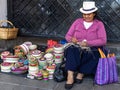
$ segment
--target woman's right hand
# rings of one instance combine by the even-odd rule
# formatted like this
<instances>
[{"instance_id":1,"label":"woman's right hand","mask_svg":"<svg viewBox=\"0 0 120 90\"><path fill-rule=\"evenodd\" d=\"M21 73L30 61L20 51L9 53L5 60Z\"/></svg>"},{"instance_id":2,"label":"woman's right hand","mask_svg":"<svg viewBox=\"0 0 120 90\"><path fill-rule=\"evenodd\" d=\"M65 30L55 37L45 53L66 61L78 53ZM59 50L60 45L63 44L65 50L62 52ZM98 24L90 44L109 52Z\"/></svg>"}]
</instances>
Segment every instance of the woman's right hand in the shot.
<instances>
[{"instance_id":1,"label":"woman's right hand","mask_svg":"<svg viewBox=\"0 0 120 90\"><path fill-rule=\"evenodd\" d=\"M74 36L71 41L76 44L78 41Z\"/></svg>"}]
</instances>

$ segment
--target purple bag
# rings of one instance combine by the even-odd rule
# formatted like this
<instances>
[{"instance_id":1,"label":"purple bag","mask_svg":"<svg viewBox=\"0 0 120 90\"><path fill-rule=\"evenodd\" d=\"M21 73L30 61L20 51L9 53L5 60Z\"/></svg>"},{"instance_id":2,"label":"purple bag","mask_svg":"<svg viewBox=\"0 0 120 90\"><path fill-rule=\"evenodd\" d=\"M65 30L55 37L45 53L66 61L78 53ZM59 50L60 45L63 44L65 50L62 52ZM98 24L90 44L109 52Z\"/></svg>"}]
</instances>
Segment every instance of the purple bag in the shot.
<instances>
[{"instance_id":1,"label":"purple bag","mask_svg":"<svg viewBox=\"0 0 120 90\"><path fill-rule=\"evenodd\" d=\"M109 83L119 82L118 81L118 77L117 70L116 61L116 57L114 55L113 57L109 57L108 61L109 59L108 64L109 62Z\"/></svg>"},{"instance_id":2,"label":"purple bag","mask_svg":"<svg viewBox=\"0 0 120 90\"><path fill-rule=\"evenodd\" d=\"M116 58L114 54L108 54L108 56L106 57L102 50L99 48L98 50L101 56L101 58L99 58L99 60L96 72L95 77L95 83L99 85L102 85L112 83L118 82L117 65L116 67Z\"/></svg>"}]
</instances>

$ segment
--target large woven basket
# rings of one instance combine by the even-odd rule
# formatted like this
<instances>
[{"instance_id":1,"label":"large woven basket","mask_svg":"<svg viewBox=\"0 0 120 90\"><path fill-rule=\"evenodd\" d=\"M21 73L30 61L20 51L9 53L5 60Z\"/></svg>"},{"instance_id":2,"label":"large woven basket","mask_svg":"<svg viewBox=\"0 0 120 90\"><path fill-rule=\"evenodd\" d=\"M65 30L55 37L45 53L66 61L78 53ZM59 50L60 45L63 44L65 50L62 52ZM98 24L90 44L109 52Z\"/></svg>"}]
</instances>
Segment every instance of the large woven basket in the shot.
<instances>
[{"instance_id":1,"label":"large woven basket","mask_svg":"<svg viewBox=\"0 0 120 90\"><path fill-rule=\"evenodd\" d=\"M15 28L15 27L12 22L11 22L7 20L1 20L0 23L0 39L15 39L17 37L18 29L19 28ZM3 23L7 23L11 25L12 27L11 28L7 28L2 26Z\"/></svg>"}]
</instances>

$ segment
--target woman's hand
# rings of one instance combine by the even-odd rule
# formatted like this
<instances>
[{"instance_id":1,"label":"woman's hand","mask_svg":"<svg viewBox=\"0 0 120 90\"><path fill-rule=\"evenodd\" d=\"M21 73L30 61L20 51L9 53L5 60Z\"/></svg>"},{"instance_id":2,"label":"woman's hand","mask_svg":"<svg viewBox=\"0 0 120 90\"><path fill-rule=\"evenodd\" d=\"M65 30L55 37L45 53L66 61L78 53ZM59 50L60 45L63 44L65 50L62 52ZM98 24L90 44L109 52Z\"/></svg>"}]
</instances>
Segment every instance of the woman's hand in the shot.
<instances>
[{"instance_id":1,"label":"woman's hand","mask_svg":"<svg viewBox=\"0 0 120 90\"><path fill-rule=\"evenodd\" d=\"M71 41L76 44L78 41L74 36Z\"/></svg>"},{"instance_id":2,"label":"woman's hand","mask_svg":"<svg viewBox=\"0 0 120 90\"><path fill-rule=\"evenodd\" d=\"M87 47L88 45L86 40L81 41L83 42L79 42L79 45L82 47Z\"/></svg>"}]
</instances>

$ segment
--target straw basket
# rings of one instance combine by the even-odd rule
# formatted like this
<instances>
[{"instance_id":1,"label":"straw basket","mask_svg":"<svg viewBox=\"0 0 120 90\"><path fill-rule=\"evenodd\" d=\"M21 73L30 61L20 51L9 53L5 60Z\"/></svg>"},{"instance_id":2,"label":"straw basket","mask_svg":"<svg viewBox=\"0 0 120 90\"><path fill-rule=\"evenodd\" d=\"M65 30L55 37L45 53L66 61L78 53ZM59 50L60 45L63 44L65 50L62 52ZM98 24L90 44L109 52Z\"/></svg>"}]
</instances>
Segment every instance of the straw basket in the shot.
<instances>
[{"instance_id":1,"label":"straw basket","mask_svg":"<svg viewBox=\"0 0 120 90\"><path fill-rule=\"evenodd\" d=\"M0 39L15 39L17 37L18 29L19 28L15 28L15 27L10 21L6 20L1 20L0 23ZM9 28L6 28L5 26L5 28L1 25L4 23L8 23L13 27Z\"/></svg>"}]
</instances>

